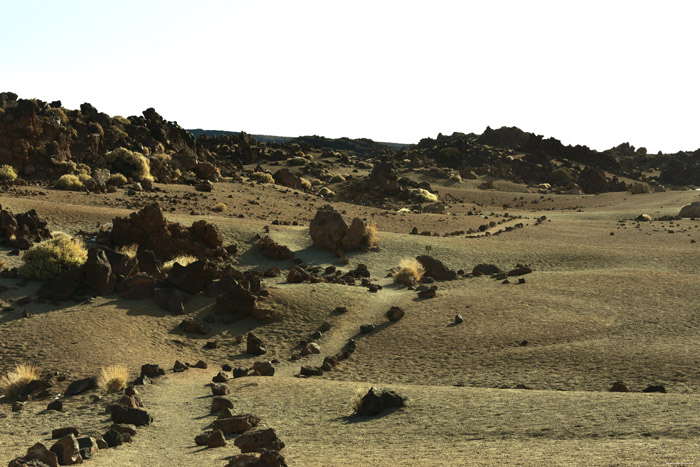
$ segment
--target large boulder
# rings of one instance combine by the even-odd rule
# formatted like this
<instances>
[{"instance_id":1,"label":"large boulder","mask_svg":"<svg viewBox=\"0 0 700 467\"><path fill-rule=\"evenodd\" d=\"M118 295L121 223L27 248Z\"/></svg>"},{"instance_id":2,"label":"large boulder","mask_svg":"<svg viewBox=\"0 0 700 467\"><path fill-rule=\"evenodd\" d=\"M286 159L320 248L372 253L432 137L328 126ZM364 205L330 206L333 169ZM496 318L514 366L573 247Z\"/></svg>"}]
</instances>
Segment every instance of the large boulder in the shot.
<instances>
[{"instance_id":1,"label":"large boulder","mask_svg":"<svg viewBox=\"0 0 700 467\"><path fill-rule=\"evenodd\" d=\"M341 241L347 232L349 227L340 213L333 209L330 205L326 205L317 211L316 215L310 224L310 235L314 245L317 249L331 251L335 253L338 251Z\"/></svg>"},{"instance_id":2,"label":"large boulder","mask_svg":"<svg viewBox=\"0 0 700 467\"><path fill-rule=\"evenodd\" d=\"M114 292L116 283L116 278L112 272L111 265L104 251L100 249L92 248L88 250L88 257L86 262L83 266L85 273L83 283L91 289L95 291L100 295L108 295Z\"/></svg>"},{"instance_id":3,"label":"large boulder","mask_svg":"<svg viewBox=\"0 0 700 467\"><path fill-rule=\"evenodd\" d=\"M679 216L683 218L700 218L700 202L693 202L693 203L683 206L680 211Z\"/></svg>"},{"instance_id":4,"label":"large boulder","mask_svg":"<svg viewBox=\"0 0 700 467\"><path fill-rule=\"evenodd\" d=\"M450 270L439 260L427 255L419 255L416 259L423 267L425 271L424 276L430 277L436 280L453 280L457 278L457 275L455 271Z\"/></svg>"},{"instance_id":5,"label":"large boulder","mask_svg":"<svg viewBox=\"0 0 700 467\"><path fill-rule=\"evenodd\" d=\"M363 396L355 411L356 415L362 415L371 416L376 415L391 407L403 407L406 399L405 397L401 396L393 390L379 390L373 387L372 387L365 396Z\"/></svg>"},{"instance_id":6,"label":"large boulder","mask_svg":"<svg viewBox=\"0 0 700 467\"><path fill-rule=\"evenodd\" d=\"M202 220L195 222L190 229L178 223L173 223L166 220L157 202L144 207L141 211L133 213L126 217L113 219L113 227L111 235L111 239L114 245L119 246L137 244L142 248L152 251L158 259L167 260L180 255L191 255L199 257L220 254L223 249L223 237L217 226Z\"/></svg>"},{"instance_id":7,"label":"large boulder","mask_svg":"<svg viewBox=\"0 0 700 467\"><path fill-rule=\"evenodd\" d=\"M111 418L114 423L123 424L131 424L137 426L149 425L153 420L153 417L148 414L145 410L137 408L126 407L118 404L111 407Z\"/></svg>"},{"instance_id":8,"label":"large boulder","mask_svg":"<svg viewBox=\"0 0 700 467\"><path fill-rule=\"evenodd\" d=\"M267 236L260 240L258 245L263 255L271 259L278 260L285 260L294 258L294 254L288 247L284 245L278 244L273 240Z\"/></svg>"},{"instance_id":9,"label":"large boulder","mask_svg":"<svg viewBox=\"0 0 700 467\"><path fill-rule=\"evenodd\" d=\"M255 452L259 452L265 450L270 450L279 451L286 445L278 438L274 428L265 429L252 431L248 431L236 438L234 442L234 445L240 448L242 453Z\"/></svg>"},{"instance_id":10,"label":"large boulder","mask_svg":"<svg viewBox=\"0 0 700 467\"><path fill-rule=\"evenodd\" d=\"M302 189L302 182L300 177L294 174L287 168L282 168L273 174L273 178L277 184L291 188L298 189Z\"/></svg>"},{"instance_id":11,"label":"large boulder","mask_svg":"<svg viewBox=\"0 0 700 467\"><path fill-rule=\"evenodd\" d=\"M25 250L31 247L33 243L42 241L51 238L51 234L47 227L47 222L39 218L35 210L30 210L25 213L14 215L11 211L0 208L0 238L8 242L11 246Z\"/></svg>"},{"instance_id":12,"label":"large boulder","mask_svg":"<svg viewBox=\"0 0 700 467\"><path fill-rule=\"evenodd\" d=\"M239 415L234 415L230 417L220 418L214 421L213 426L213 430L220 430L225 434L238 434L243 433L259 425L260 420L257 416L250 414L241 414Z\"/></svg>"},{"instance_id":13,"label":"large boulder","mask_svg":"<svg viewBox=\"0 0 700 467\"><path fill-rule=\"evenodd\" d=\"M198 260L184 267L178 263L174 264L168 276L168 282L175 287L190 294L195 295L203 291L216 279L219 274L215 265L205 260Z\"/></svg>"},{"instance_id":14,"label":"large boulder","mask_svg":"<svg viewBox=\"0 0 700 467\"><path fill-rule=\"evenodd\" d=\"M609 191L609 183L603 171L593 167L588 167L580 174L577 183L586 194L605 193Z\"/></svg>"},{"instance_id":15,"label":"large boulder","mask_svg":"<svg viewBox=\"0 0 700 467\"><path fill-rule=\"evenodd\" d=\"M57 457L59 465L70 465L82 463L83 459L80 454L80 450L78 440L74 434L68 434L57 441L50 449Z\"/></svg>"},{"instance_id":16,"label":"large boulder","mask_svg":"<svg viewBox=\"0 0 700 467\"><path fill-rule=\"evenodd\" d=\"M32 466L30 465L39 466L58 467L59 465L57 455L41 443L37 443L29 448L25 456L15 459L9 463L9 467Z\"/></svg>"},{"instance_id":17,"label":"large boulder","mask_svg":"<svg viewBox=\"0 0 700 467\"><path fill-rule=\"evenodd\" d=\"M364 221L359 218L354 218L352 221L350 226L341 240L340 245L344 251L351 251L370 246L373 226Z\"/></svg>"}]
</instances>

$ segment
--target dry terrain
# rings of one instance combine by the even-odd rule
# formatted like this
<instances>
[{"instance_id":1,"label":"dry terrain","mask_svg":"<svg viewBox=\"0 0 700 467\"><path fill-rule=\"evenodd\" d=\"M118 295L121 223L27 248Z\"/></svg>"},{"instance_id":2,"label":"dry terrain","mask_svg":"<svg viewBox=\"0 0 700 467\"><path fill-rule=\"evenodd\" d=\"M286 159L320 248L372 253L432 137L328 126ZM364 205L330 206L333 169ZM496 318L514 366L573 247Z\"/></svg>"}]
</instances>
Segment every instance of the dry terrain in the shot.
<instances>
[{"instance_id":1,"label":"dry terrain","mask_svg":"<svg viewBox=\"0 0 700 467\"><path fill-rule=\"evenodd\" d=\"M170 466L223 465L240 450L232 445L211 450L194 445L194 437L211 425L209 383L223 363L244 368L259 360L279 359L274 377L246 377L230 381L235 412L256 414L286 442L282 452L290 465L659 465L700 462L700 366L700 319L697 296L700 256L700 220L635 222L637 215L675 216L683 205L700 198L700 192L686 190L634 195L628 192L593 195L543 195L523 185L498 180L492 190L479 190L477 180L433 186L452 202L444 214L397 213L395 207L371 208L338 202L332 204L348 218L360 216L378 224L380 251L351 253L346 267L331 254L312 248L307 226L325 199L269 184L217 182L212 193L201 194L189 186L158 184L159 192L128 195L125 190L103 195L61 191L35 186L11 188L0 195L0 206L19 213L33 207L53 231L91 231L156 199L172 220L188 225L199 218L214 222L239 250L232 263L240 270L291 267L291 261L273 261L258 253L255 237L269 225L271 238L287 246L307 264L350 269L364 263L383 290L371 294L365 287L330 284L289 284L284 276L263 281L271 293L264 303L280 318L265 326L252 320L213 324L210 335L192 337L177 330L182 318L161 310L149 300L123 300L114 295L76 303L16 305L17 298L34 296L40 282L0 278L6 289L0 296L0 375L27 361L67 376L67 380L96 375L104 365L125 364L135 378L144 362L170 369L175 361L207 361L208 368L171 374L139 392L155 423L139 430L132 443L99 453L86 463L95 466ZM22 412L12 412L10 404L0 404L0 465L5 465L39 440L49 445L51 429L74 425L86 433L104 433L111 423L104 407L116 396L93 402L90 394L66 399L64 412L46 412L47 400L30 401ZM420 300L415 292L393 284L387 273L403 258L427 253L454 269L469 272L479 263L492 263L507 271L522 262L535 270L506 284L488 277L459 277L456 281L439 282L436 298ZM391 388L408 398L406 406L375 417L352 416L352 400L372 386ZM320 365L324 356L337 353L350 337L357 340L357 351L332 371L313 378L297 378L301 364ZM318 340L323 352L291 361L299 343L326 321L333 327ZM498 235L443 235L504 219L524 226ZM254 329L269 349L262 358L246 354L239 337ZM202 318L212 311L212 299L200 296L187 304L187 316ZM404 319L390 324L383 315L393 305L406 311ZM615 380L625 382L631 393L607 392ZM0 254L8 267L21 264L5 247ZM650 384L664 384L667 394L641 392ZM375 332L359 335L360 324L377 324ZM204 349L205 342L218 337L222 345L216 349ZM440 236L408 235L414 227ZM210 209L221 201L229 206L222 214ZM333 314L337 306L347 306L349 313ZM460 325L452 323L457 312L465 319Z\"/></svg>"}]
</instances>

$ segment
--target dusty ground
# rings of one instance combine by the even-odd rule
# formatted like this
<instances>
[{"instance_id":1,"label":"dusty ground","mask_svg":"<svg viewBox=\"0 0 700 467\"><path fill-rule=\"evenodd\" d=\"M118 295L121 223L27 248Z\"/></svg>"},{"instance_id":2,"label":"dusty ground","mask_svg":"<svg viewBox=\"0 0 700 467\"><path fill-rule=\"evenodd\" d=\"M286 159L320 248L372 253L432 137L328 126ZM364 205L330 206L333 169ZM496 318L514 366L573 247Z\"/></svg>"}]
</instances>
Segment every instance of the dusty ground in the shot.
<instances>
[{"instance_id":1,"label":"dusty ground","mask_svg":"<svg viewBox=\"0 0 700 467\"><path fill-rule=\"evenodd\" d=\"M696 414L700 391L700 371L697 367L700 326L696 301L700 254L700 220L641 223L632 220L643 212L655 217L677 214L682 205L699 199L699 192L685 191L635 195L620 193L593 196L543 195L513 184L497 181L495 190L477 190L478 180L438 187L442 196L455 200L444 214L417 214L336 203L337 210L376 221L380 232L380 252L351 254L349 266L340 266L332 255L311 249L306 227L325 200L270 185L220 183L212 193L203 195L186 186L158 186L165 191L152 194L85 195L24 186L0 196L0 204L16 212L34 208L56 231L92 230L155 199L170 211L168 219L188 224L201 218L216 222L240 251L235 261L240 269L288 268L291 263L269 261L255 250L253 237L269 224L272 238L290 247L305 262L348 269L364 262L384 289L373 295L364 288L325 284L287 284L281 279L265 280L271 294L266 302L282 319L264 327L251 320L215 326L212 335L193 338L175 330L182 317L168 315L148 301L128 301L106 296L87 303L14 306L16 298L33 295L40 283L15 279L0 279L10 289L0 295L0 374L27 360L74 378L96 375L100 367L114 363L126 364L134 377L143 363L157 363L169 369L175 361L207 360L210 368L173 375L143 391L143 400L156 419L153 426L140 430L133 444L98 453L91 465L222 465L239 450L232 445L206 451L194 445L193 438L210 424L208 383L223 362L245 367L256 361L235 338L254 328L270 349L264 358L281 360L274 378L245 378L232 383L236 411L255 413L283 439L289 465L542 465L653 465L700 461L700 419ZM30 402L24 412L12 413L8 404L0 404L0 463L10 461L38 441L48 442L51 428L79 425L83 432L103 433L110 422L103 410L110 397L96 404L81 396L67 400L65 413L45 413L46 401ZM535 267L524 284L504 284L486 277L440 283L436 299L420 301L413 292L395 287L385 275L401 258L426 253L426 248L450 267L470 271L478 263L493 263L505 269L524 262ZM408 406L377 418L350 417L355 392L385 385L409 397ZM359 340L356 353L320 379L293 378L303 363L321 364L322 356L337 352L350 336ZM525 225L511 232L477 238L441 235L504 219L505 212ZM323 354L289 362L297 343L328 319L333 327L319 342ZM188 304L188 315L204 318L210 312L211 299L200 297ZM406 318L389 326L382 315L394 304L406 310ZM619 394L606 391L615 380L624 381L635 393ZM649 384L664 384L669 394L639 394ZM376 332L357 337L360 324L382 324ZM216 336L223 346L205 351L203 344ZM219 201L229 205L225 213L213 213L210 208ZM1 250L7 265L19 265L19 258ZM338 305L347 305L351 312L336 317L331 311ZM441 236L407 235L413 227ZM463 314L464 324L451 326L455 313ZM301 223L297 226L271 225L273 221ZM512 389L523 384L532 390Z\"/></svg>"}]
</instances>

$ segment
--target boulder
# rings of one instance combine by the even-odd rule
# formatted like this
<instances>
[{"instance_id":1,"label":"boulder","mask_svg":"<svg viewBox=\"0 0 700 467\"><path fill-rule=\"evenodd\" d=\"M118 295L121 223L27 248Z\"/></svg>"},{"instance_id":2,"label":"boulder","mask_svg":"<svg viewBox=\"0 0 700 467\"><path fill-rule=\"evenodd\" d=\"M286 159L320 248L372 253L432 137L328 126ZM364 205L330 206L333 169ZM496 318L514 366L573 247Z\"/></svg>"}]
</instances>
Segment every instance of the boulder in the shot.
<instances>
[{"instance_id":1,"label":"boulder","mask_svg":"<svg viewBox=\"0 0 700 467\"><path fill-rule=\"evenodd\" d=\"M311 365L305 365L301 367L300 374L304 376L322 376L323 374L323 369L319 367Z\"/></svg>"},{"instance_id":2,"label":"boulder","mask_svg":"<svg viewBox=\"0 0 700 467\"><path fill-rule=\"evenodd\" d=\"M609 392L629 392L629 390L626 385L623 382L619 381L615 381L609 390Z\"/></svg>"},{"instance_id":3,"label":"boulder","mask_svg":"<svg viewBox=\"0 0 700 467\"><path fill-rule=\"evenodd\" d=\"M635 218L635 221L642 222L650 222L653 220L651 216L647 214L641 214Z\"/></svg>"},{"instance_id":4,"label":"boulder","mask_svg":"<svg viewBox=\"0 0 700 467\"><path fill-rule=\"evenodd\" d=\"M259 425L260 420L257 416L250 414L242 414L227 418L216 419L213 424L213 430L220 430L225 434L236 434L243 433Z\"/></svg>"},{"instance_id":5,"label":"boulder","mask_svg":"<svg viewBox=\"0 0 700 467\"><path fill-rule=\"evenodd\" d=\"M123 438L123 434L115 430L109 430L103 435L103 439L109 448L112 448L123 444L124 442Z\"/></svg>"},{"instance_id":6,"label":"boulder","mask_svg":"<svg viewBox=\"0 0 700 467\"><path fill-rule=\"evenodd\" d=\"M637 182L632 183L629 188L631 194L643 194L650 193L650 189L648 185L643 183Z\"/></svg>"},{"instance_id":7,"label":"boulder","mask_svg":"<svg viewBox=\"0 0 700 467\"><path fill-rule=\"evenodd\" d=\"M83 266L84 274L83 282L86 286L95 291L100 295L108 295L114 293L116 282L116 278L112 273L111 265L104 251L96 248L92 248L88 250L88 257L86 262Z\"/></svg>"},{"instance_id":8,"label":"boulder","mask_svg":"<svg viewBox=\"0 0 700 467\"><path fill-rule=\"evenodd\" d=\"M162 288L155 292L154 297L154 302L162 309L177 315L184 314L185 310L184 305L192 297L188 293L173 287L165 287L167 288Z\"/></svg>"},{"instance_id":9,"label":"boulder","mask_svg":"<svg viewBox=\"0 0 700 467\"><path fill-rule=\"evenodd\" d=\"M295 266L290 269L287 278L287 282L292 283L299 283L307 281L311 279L310 274L300 268Z\"/></svg>"},{"instance_id":10,"label":"boulder","mask_svg":"<svg viewBox=\"0 0 700 467\"><path fill-rule=\"evenodd\" d=\"M341 241L347 232L349 228L339 212L335 211L330 205L326 205L318 210L309 227L310 235L314 245L317 249L330 251L338 254Z\"/></svg>"},{"instance_id":11,"label":"boulder","mask_svg":"<svg viewBox=\"0 0 700 467\"><path fill-rule=\"evenodd\" d=\"M422 265L425 270L424 276L430 277L436 280L453 280L457 278L456 272L448 269L441 261L427 255L419 255L416 259Z\"/></svg>"},{"instance_id":12,"label":"boulder","mask_svg":"<svg viewBox=\"0 0 700 467\"><path fill-rule=\"evenodd\" d=\"M293 259L294 255L292 251L286 246L278 244L268 236L261 238L258 244L259 248L264 256L274 260L284 260Z\"/></svg>"},{"instance_id":13,"label":"boulder","mask_svg":"<svg viewBox=\"0 0 700 467\"><path fill-rule=\"evenodd\" d=\"M75 381L69 384L67 388L64 393L64 397L69 397L77 395L96 388L97 387L97 383L96 379L92 377L88 377L80 380Z\"/></svg>"},{"instance_id":14,"label":"boulder","mask_svg":"<svg viewBox=\"0 0 700 467\"><path fill-rule=\"evenodd\" d=\"M223 397L213 397L211 404L210 413L213 414L225 409L233 409L233 402Z\"/></svg>"},{"instance_id":15,"label":"boulder","mask_svg":"<svg viewBox=\"0 0 700 467\"><path fill-rule=\"evenodd\" d=\"M700 218L700 202L693 202L693 203L683 206L678 215L682 218Z\"/></svg>"},{"instance_id":16,"label":"boulder","mask_svg":"<svg viewBox=\"0 0 700 467\"><path fill-rule=\"evenodd\" d=\"M152 203L141 210L126 217L113 219L113 228L111 234L112 243L117 246L137 244L142 248L152 251L158 259L165 260L182 255L190 255L201 257L209 250L223 247L223 237L218 227L203 220L197 221L189 229L178 223L172 223L166 220L158 203Z\"/></svg>"},{"instance_id":17,"label":"boulder","mask_svg":"<svg viewBox=\"0 0 700 467\"><path fill-rule=\"evenodd\" d=\"M362 415L371 416L376 415L391 407L403 407L405 403L406 398L400 395L394 391L385 389L381 391L373 387L372 387L365 396L363 396L355 411L356 415Z\"/></svg>"},{"instance_id":18,"label":"boulder","mask_svg":"<svg viewBox=\"0 0 700 467\"><path fill-rule=\"evenodd\" d=\"M156 364L144 364L141 368L141 376L145 376L152 379L164 375L165 371Z\"/></svg>"},{"instance_id":19,"label":"boulder","mask_svg":"<svg viewBox=\"0 0 700 467\"><path fill-rule=\"evenodd\" d=\"M218 429L201 434L195 437L195 445L206 446L210 448L227 446L226 440L222 431Z\"/></svg>"},{"instance_id":20,"label":"boulder","mask_svg":"<svg viewBox=\"0 0 700 467\"><path fill-rule=\"evenodd\" d=\"M16 459L9 463L9 467L17 467L27 465L55 467L59 466L57 455L41 443L37 443L29 448L24 456Z\"/></svg>"},{"instance_id":21,"label":"boulder","mask_svg":"<svg viewBox=\"0 0 700 467\"><path fill-rule=\"evenodd\" d=\"M352 251L360 249L362 247L369 247L370 229L369 224L359 218L354 218L351 223L347 231L340 241L340 246L343 251Z\"/></svg>"},{"instance_id":22,"label":"boulder","mask_svg":"<svg viewBox=\"0 0 700 467\"><path fill-rule=\"evenodd\" d=\"M267 352L264 344L262 340L256 336L250 331L247 336L247 340L246 353L256 355L261 355Z\"/></svg>"},{"instance_id":23,"label":"boulder","mask_svg":"<svg viewBox=\"0 0 700 467\"><path fill-rule=\"evenodd\" d=\"M528 274L532 272L533 271L531 267L530 266L518 263L514 269L510 270L507 274L509 276L518 276Z\"/></svg>"},{"instance_id":24,"label":"boulder","mask_svg":"<svg viewBox=\"0 0 700 467\"><path fill-rule=\"evenodd\" d=\"M141 300L150 298L154 295L156 283L154 278L144 275L137 275L119 283L117 290L121 298L132 300Z\"/></svg>"},{"instance_id":25,"label":"boulder","mask_svg":"<svg viewBox=\"0 0 700 467\"><path fill-rule=\"evenodd\" d=\"M59 465L69 465L78 464L83 462L80 452L78 441L75 435L71 433L59 439L50 449L54 453L56 454Z\"/></svg>"},{"instance_id":26,"label":"boulder","mask_svg":"<svg viewBox=\"0 0 700 467\"><path fill-rule=\"evenodd\" d=\"M51 434L51 438L54 439L59 439L67 435L72 434L76 436L77 437L79 433L79 429L76 427L63 427L65 428L61 428L52 430Z\"/></svg>"},{"instance_id":27,"label":"boulder","mask_svg":"<svg viewBox=\"0 0 700 467\"><path fill-rule=\"evenodd\" d=\"M150 424L154 419L144 409L126 407L122 405L117 404L112 406L111 411L111 418L114 423L127 424L132 424L136 426L141 426Z\"/></svg>"},{"instance_id":28,"label":"boulder","mask_svg":"<svg viewBox=\"0 0 700 467\"><path fill-rule=\"evenodd\" d=\"M208 261L202 260L198 260L184 267L178 263L174 264L168 276L168 282L175 287L190 294L195 295L203 291L216 279L219 274L216 266Z\"/></svg>"},{"instance_id":29,"label":"boulder","mask_svg":"<svg viewBox=\"0 0 700 467\"><path fill-rule=\"evenodd\" d=\"M222 383L212 383L211 386L212 394L216 396L221 396L226 395L230 393L230 388L231 387L226 384Z\"/></svg>"},{"instance_id":30,"label":"boulder","mask_svg":"<svg viewBox=\"0 0 700 467\"><path fill-rule=\"evenodd\" d=\"M275 369L271 361L263 361L261 362L254 362L252 369L255 375L260 376L274 376L275 373Z\"/></svg>"},{"instance_id":31,"label":"boulder","mask_svg":"<svg viewBox=\"0 0 700 467\"><path fill-rule=\"evenodd\" d=\"M295 189L302 189L303 185L300 177L294 174L287 168L282 168L273 174L273 178L275 181L275 183L280 185Z\"/></svg>"},{"instance_id":32,"label":"boulder","mask_svg":"<svg viewBox=\"0 0 700 467\"><path fill-rule=\"evenodd\" d=\"M391 322L394 322L399 320L403 318L405 314L405 313L400 307L392 306L386 314L387 319Z\"/></svg>"},{"instance_id":33,"label":"boulder","mask_svg":"<svg viewBox=\"0 0 700 467\"><path fill-rule=\"evenodd\" d=\"M423 290L418 293L418 298L423 299L428 299L433 298L436 296L436 292L437 288L434 286L427 289Z\"/></svg>"},{"instance_id":34,"label":"boulder","mask_svg":"<svg viewBox=\"0 0 700 467\"><path fill-rule=\"evenodd\" d=\"M279 451L286 445L277 437L276 431L272 428L265 429L252 431L248 431L236 438L234 442L234 445L240 448L242 453L253 452L259 452L265 449Z\"/></svg>"},{"instance_id":35,"label":"boulder","mask_svg":"<svg viewBox=\"0 0 700 467\"><path fill-rule=\"evenodd\" d=\"M78 439L78 443L81 457L85 460L90 458L99 451L99 447L96 438L92 437L82 437Z\"/></svg>"},{"instance_id":36,"label":"boulder","mask_svg":"<svg viewBox=\"0 0 700 467\"><path fill-rule=\"evenodd\" d=\"M476 276L483 275L487 275L498 274L502 272L498 266L491 264L487 264L483 263L473 267L472 274Z\"/></svg>"},{"instance_id":37,"label":"boulder","mask_svg":"<svg viewBox=\"0 0 700 467\"><path fill-rule=\"evenodd\" d=\"M287 467L286 461L283 455L277 451L269 450L263 450L258 458L258 456L250 453L240 454L231 458L225 467Z\"/></svg>"}]
</instances>

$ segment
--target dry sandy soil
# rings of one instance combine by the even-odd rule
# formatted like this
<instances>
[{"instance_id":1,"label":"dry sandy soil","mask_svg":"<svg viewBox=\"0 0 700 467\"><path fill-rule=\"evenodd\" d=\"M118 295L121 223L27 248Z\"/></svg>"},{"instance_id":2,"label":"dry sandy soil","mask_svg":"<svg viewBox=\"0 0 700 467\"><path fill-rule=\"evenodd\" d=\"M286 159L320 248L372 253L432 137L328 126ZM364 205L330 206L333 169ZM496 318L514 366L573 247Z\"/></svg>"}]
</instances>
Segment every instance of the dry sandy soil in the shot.
<instances>
[{"instance_id":1,"label":"dry sandy soil","mask_svg":"<svg viewBox=\"0 0 700 467\"><path fill-rule=\"evenodd\" d=\"M87 463L96 466L223 465L240 450L231 443L225 448L203 449L194 445L194 437L211 425L209 383L222 364L245 367L258 360L279 359L275 377L246 377L231 382L235 411L258 414L265 426L274 427L287 446L282 451L290 465L660 465L700 461L700 369L697 364L700 333L697 294L700 248L700 220L634 222L638 214L676 215L682 205L699 199L698 191L677 191L650 194L542 195L517 185L497 181L495 190L477 190L478 180L438 187L442 196L454 200L445 214L415 214L334 202L338 210L375 221L380 231L379 252L351 253L349 266L340 266L331 254L312 249L306 226L325 200L272 185L220 183L206 196L186 186L159 186L161 193L127 196L125 191L104 195L62 192L40 187L17 188L0 195L0 204L16 213L33 207L54 229L74 233L108 223L154 199L168 210L168 219L188 224L200 218L215 222L240 251L234 262L239 269L288 268L292 263L268 260L256 250L254 236L270 225L272 239L289 246L306 263L350 269L363 262L383 289L374 295L365 288L326 284L287 284L283 278L264 280L270 294L265 303L281 317L267 326L248 319L227 325L215 323L211 335L193 337L176 330L183 316L172 316L147 301L126 301L110 295L81 303L12 305L17 298L34 295L40 283L18 279L0 279L10 289L0 295L0 375L25 361L74 378L97 375L102 366L125 363L134 378L144 362L171 368L175 360L208 362L210 368L171 375L140 391L145 405L154 418L153 425L141 429L131 444L101 452ZM75 424L85 433L103 433L110 423L105 407L115 396L93 403L89 395L66 399L64 413L46 412L46 400L30 401L22 412L11 412L9 404L0 404L0 464L5 464L36 442L50 443L50 430ZM478 263L493 263L505 270L523 262L535 268L522 285L480 277L440 283L436 298L418 301L415 292L395 286L385 275L402 258L425 253L428 245L431 254L453 269L471 270ZM392 388L408 398L407 406L376 417L351 416L355 394L372 386ZM324 355L336 354L351 336L359 342L356 353L330 373L310 379L297 378L301 364L320 364ZM441 235L502 219L506 211L525 227L480 238ZM289 361L299 342L326 321L333 326L318 342L323 353ZM268 354L254 359L236 339L252 329L266 341ZM188 316L201 318L211 312L212 299L198 297L187 305ZM405 309L405 319L389 325L383 315L393 305ZM633 393L609 393L612 382L624 381ZM649 384L664 384L668 394L640 392ZM358 336L360 324L379 324L374 333ZM428 237L408 234L413 227L441 234ZM223 345L210 351L202 345L216 336ZM0 252L8 266L19 265L20 258ZM214 213L210 208L220 201L230 206L225 213ZM299 222L298 226L272 225L272 220ZM456 312L465 318L461 325L452 325ZM334 308L343 305L351 310L335 316Z\"/></svg>"}]
</instances>

